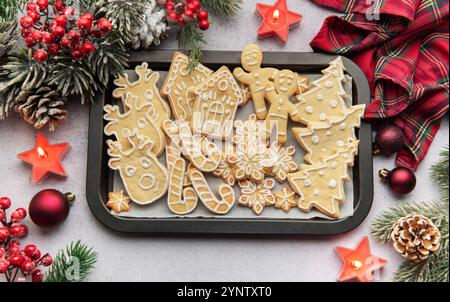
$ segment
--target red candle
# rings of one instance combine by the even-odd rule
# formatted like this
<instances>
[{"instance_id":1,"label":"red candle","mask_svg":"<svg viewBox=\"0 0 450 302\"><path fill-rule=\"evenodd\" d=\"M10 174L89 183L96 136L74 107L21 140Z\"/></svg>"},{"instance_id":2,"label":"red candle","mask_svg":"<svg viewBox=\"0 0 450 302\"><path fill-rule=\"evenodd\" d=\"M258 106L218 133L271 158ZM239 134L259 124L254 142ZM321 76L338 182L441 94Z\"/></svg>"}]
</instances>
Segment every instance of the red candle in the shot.
<instances>
[{"instance_id":1,"label":"red candle","mask_svg":"<svg viewBox=\"0 0 450 302\"><path fill-rule=\"evenodd\" d=\"M380 269L387 264L387 261L381 258L371 255L370 247L368 237L364 237L355 250L350 249L343 247L337 247L336 251L340 257L343 263L338 279L338 281L350 281L354 280L362 282L368 282L373 281L373 272Z\"/></svg>"},{"instance_id":2,"label":"red candle","mask_svg":"<svg viewBox=\"0 0 450 302\"><path fill-rule=\"evenodd\" d=\"M49 174L54 174L66 177L66 174L60 161L71 147L68 143L56 144L50 145L42 133L38 132L34 148L31 150L18 154L17 157L32 166L32 182L38 183L45 179Z\"/></svg>"},{"instance_id":3,"label":"red candle","mask_svg":"<svg viewBox=\"0 0 450 302\"><path fill-rule=\"evenodd\" d=\"M302 15L298 14L288 11L287 7L286 0L278 0L276 4L272 6L257 3L257 10L263 19L263 22L258 30L258 38L263 38L275 35L284 43L288 42L289 29L299 24L302 18Z\"/></svg>"}]
</instances>

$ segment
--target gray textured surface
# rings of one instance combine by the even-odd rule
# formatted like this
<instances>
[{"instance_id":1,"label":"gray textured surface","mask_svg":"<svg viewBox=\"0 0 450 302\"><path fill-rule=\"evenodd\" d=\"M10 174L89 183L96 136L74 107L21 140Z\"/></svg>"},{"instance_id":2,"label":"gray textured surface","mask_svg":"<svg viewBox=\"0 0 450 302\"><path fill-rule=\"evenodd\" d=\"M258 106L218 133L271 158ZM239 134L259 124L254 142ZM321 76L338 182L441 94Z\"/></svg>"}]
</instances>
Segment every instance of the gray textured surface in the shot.
<instances>
[{"instance_id":1,"label":"gray textured surface","mask_svg":"<svg viewBox=\"0 0 450 302\"><path fill-rule=\"evenodd\" d=\"M236 238L163 238L141 237L115 233L102 226L92 215L87 205L85 197L86 160L88 123L88 107L73 102L69 107L70 117L54 134L46 133L52 143L67 141L73 146L63 163L69 175L68 179L50 178L40 185L31 184L29 167L16 159L16 154L32 147L36 131L14 117L6 123L0 123L0 195L10 196L16 206L27 207L30 198L41 189L54 188L75 193L78 197L66 223L55 230L47 231L37 228L27 219L31 234L23 241L36 243L41 249L54 253L74 239L81 239L94 247L100 255L96 269L88 280L93 281L334 281L341 264L334 251L336 245L354 247L363 236L367 235L371 220L384 209L398 202L398 198L394 196L375 177L375 200L371 213L364 223L354 231L340 236L268 239ZM208 49L229 50L239 50L248 43L256 41L256 30L260 22L255 13L255 1L245 0L245 7L237 17L228 21L216 20L207 34L209 40ZM304 0L287 0L290 9L305 15L301 26L291 31L289 42L282 48L273 38L258 42L265 50L282 51L310 51L308 43L320 27L325 17L332 13ZM418 183L416 190L402 199L409 200L428 200L439 197L437 188L429 179L429 168L444 145L448 144L448 117L446 117L435 141L431 147L429 154L417 172ZM373 253L388 260L388 264L381 274L380 279L388 282L401 259L389 246L381 246L371 240ZM394 166L394 158L377 158L374 163L374 173L384 167L390 168ZM162 47L176 48L176 41L166 41ZM258 0L263 3L271 3L274 1Z\"/></svg>"}]
</instances>

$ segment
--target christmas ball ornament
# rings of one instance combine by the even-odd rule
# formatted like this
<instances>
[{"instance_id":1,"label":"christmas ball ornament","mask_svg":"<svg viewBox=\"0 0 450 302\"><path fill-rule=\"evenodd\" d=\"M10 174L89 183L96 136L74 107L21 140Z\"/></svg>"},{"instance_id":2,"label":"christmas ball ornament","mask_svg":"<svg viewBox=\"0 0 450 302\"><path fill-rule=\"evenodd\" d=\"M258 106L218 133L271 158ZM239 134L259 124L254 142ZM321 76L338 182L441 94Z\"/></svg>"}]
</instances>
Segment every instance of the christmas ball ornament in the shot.
<instances>
[{"instance_id":1,"label":"christmas ball ornament","mask_svg":"<svg viewBox=\"0 0 450 302\"><path fill-rule=\"evenodd\" d=\"M405 217L401 218L394 224L392 233L391 234L391 238L395 250L402 256L412 261L419 262L427 259L434 254L439 249L441 237L439 229L436 226L429 218L422 215L408 215Z\"/></svg>"},{"instance_id":2,"label":"christmas ball ornament","mask_svg":"<svg viewBox=\"0 0 450 302\"><path fill-rule=\"evenodd\" d=\"M29 205L29 215L32 221L37 225L43 227L53 227L62 224L67 219L71 205L75 199L75 196L71 193L64 194L59 191L52 189L46 189L36 194L32 199Z\"/></svg>"},{"instance_id":3,"label":"christmas ball ornament","mask_svg":"<svg viewBox=\"0 0 450 302\"><path fill-rule=\"evenodd\" d=\"M390 171L386 169L379 170L379 176L382 178L383 182L387 183L392 190L397 193L402 194L407 194L411 192L415 188L416 184L416 178L412 170L405 167L398 167Z\"/></svg>"},{"instance_id":4,"label":"christmas ball ornament","mask_svg":"<svg viewBox=\"0 0 450 302\"><path fill-rule=\"evenodd\" d=\"M33 55L34 60L38 62L42 62L46 61L48 56L46 51L42 49L37 49Z\"/></svg>"},{"instance_id":5,"label":"christmas ball ornament","mask_svg":"<svg viewBox=\"0 0 450 302\"><path fill-rule=\"evenodd\" d=\"M391 125L383 128L377 132L375 140L375 146L374 153L377 154L381 153L388 156L398 152L402 147L405 143L406 139L401 129L395 126Z\"/></svg>"}]
</instances>

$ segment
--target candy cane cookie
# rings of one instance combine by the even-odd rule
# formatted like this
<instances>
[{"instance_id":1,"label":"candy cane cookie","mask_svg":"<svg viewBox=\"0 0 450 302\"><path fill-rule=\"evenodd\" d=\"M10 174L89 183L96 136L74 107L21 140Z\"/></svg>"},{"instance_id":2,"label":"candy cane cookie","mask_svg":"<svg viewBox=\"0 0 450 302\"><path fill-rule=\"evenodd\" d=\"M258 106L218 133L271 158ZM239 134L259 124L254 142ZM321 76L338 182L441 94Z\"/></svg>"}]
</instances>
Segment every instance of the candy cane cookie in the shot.
<instances>
[{"instance_id":1,"label":"candy cane cookie","mask_svg":"<svg viewBox=\"0 0 450 302\"><path fill-rule=\"evenodd\" d=\"M193 211L196 207L198 203L198 197L195 190L191 187L187 187L183 189L183 183L185 176L186 167L186 163L183 158L179 157L174 162L169 168L169 185L167 203L169 208L172 212L176 214L181 215L187 214Z\"/></svg>"}]
</instances>

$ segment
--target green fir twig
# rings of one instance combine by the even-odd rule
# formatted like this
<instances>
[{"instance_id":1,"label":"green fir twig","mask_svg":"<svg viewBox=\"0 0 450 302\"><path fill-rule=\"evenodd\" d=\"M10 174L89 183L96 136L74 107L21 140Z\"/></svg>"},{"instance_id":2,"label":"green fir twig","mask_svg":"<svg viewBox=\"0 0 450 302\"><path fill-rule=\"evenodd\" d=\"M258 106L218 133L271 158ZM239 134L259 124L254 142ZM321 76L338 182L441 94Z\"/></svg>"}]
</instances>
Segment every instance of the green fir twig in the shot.
<instances>
[{"instance_id":1,"label":"green fir twig","mask_svg":"<svg viewBox=\"0 0 450 302\"><path fill-rule=\"evenodd\" d=\"M433 180L440 186L441 195L444 202L449 202L449 146L447 145L441 153L439 161L431 167L431 176Z\"/></svg>"},{"instance_id":2,"label":"green fir twig","mask_svg":"<svg viewBox=\"0 0 450 302\"><path fill-rule=\"evenodd\" d=\"M0 0L0 23L7 21L15 20L17 18L18 12L22 10L27 2L29 1L25 0Z\"/></svg>"},{"instance_id":3,"label":"green fir twig","mask_svg":"<svg viewBox=\"0 0 450 302\"><path fill-rule=\"evenodd\" d=\"M59 251L45 277L45 282L76 282L85 280L86 278L91 272L97 261L97 253L91 248L79 241L73 242L63 250Z\"/></svg>"},{"instance_id":4,"label":"green fir twig","mask_svg":"<svg viewBox=\"0 0 450 302\"><path fill-rule=\"evenodd\" d=\"M236 14L240 9L242 5L243 1L241 0L200 0L201 4L205 6L205 7L219 15L226 16L231 16L236 15Z\"/></svg>"},{"instance_id":5,"label":"green fir twig","mask_svg":"<svg viewBox=\"0 0 450 302\"><path fill-rule=\"evenodd\" d=\"M189 68L191 71L199 63L201 55L201 45L206 43L206 39L204 35L196 23L191 21L181 28L178 34L178 38L180 47L181 48L186 50L189 58L190 59Z\"/></svg>"}]
</instances>

